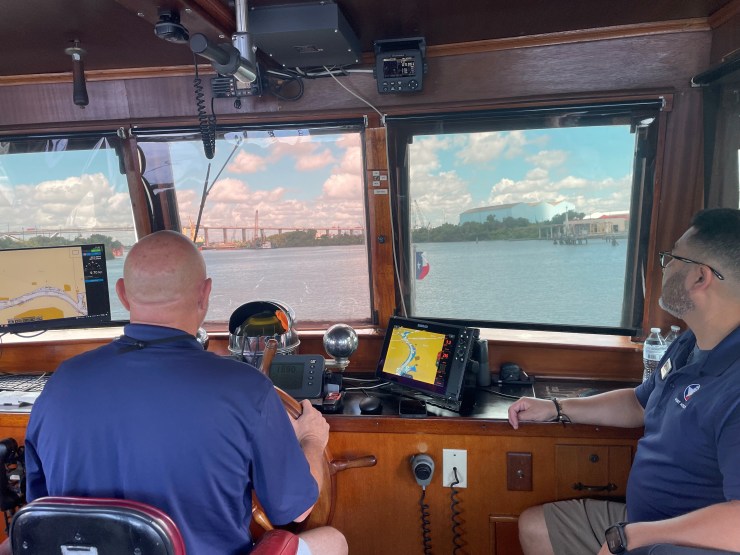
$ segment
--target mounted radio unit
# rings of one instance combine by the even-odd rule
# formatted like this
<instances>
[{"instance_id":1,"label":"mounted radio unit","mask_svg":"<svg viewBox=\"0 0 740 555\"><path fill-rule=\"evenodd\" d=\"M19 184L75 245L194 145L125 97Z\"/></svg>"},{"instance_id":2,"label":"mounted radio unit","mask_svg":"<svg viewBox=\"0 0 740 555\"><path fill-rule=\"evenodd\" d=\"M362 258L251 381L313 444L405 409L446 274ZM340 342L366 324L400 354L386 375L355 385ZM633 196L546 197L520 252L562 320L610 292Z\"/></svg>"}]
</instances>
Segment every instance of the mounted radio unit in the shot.
<instances>
[{"instance_id":1,"label":"mounted radio unit","mask_svg":"<svg viewBox=\"0 0 740 555\"><path fill-rule=\"evenodd\" d=\"M264 89L264 87L258 71L258 77L253 83L245 84L240 82L232 76L224 76L220 75L211 78L211 90L213 98L237 98L251 96L261 96Z\"/></svg>"},{"instance_id":2,"label":"mounted radio unit","mask_svg":"<svg viewBox=\"0 0 740 555\"><path fill-rule=\"evenodd\" d=\"M374 73L377 83L378 93L385 94L420 92L423 88L423 76L427 69L425 58L426 46L424 37L417 37L413 38L378 40L374 42L374 50L376 58Z\"/></svg>"}]
</instances>

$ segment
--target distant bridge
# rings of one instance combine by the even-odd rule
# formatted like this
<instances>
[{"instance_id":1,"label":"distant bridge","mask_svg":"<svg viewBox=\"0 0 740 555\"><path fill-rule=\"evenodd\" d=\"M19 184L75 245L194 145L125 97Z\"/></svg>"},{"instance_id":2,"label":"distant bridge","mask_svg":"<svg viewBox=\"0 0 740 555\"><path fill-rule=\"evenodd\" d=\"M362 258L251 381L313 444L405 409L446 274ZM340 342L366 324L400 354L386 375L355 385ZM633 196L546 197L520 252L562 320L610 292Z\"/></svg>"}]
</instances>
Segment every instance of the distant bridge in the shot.
<instances>
[{"instance_id":1,"label":"distant bridge","mask_svg":"<svg viewBox=\"0 0 740 555\"><path fill-rule=\"evenodd\" d=\"M362 226L312 226L296 227L274 226L260 226L256 228L252 226L213 226L203 225L199 228L198 239L203 241L205 246L222 243L227 243L239 241L243 243L262 241L269 235L295 231L315 231L319 234L334 235L348 234L353 235L360 235L365 232ZM85 228L78 227L52 228L30 227L0 232L0 238L7 238L17 241L22 241L34 236L55 237L59 236L76 237L82 235L88 236L94 234L108 235L125 232L131 233L135 231L134 226L107 226L103 227ZM192 237L194 231L193 226L183 227L182 232L187 236ZM220 235L218 239L213 234Z\"/></svg>"},{"instance_id":2,"label":"distant bridge","mask_svg":"<svg viewBox=\"0 0 740 555\"><path fill-rule=\"evenodd\" d=\"M267 240L270 235L298 231L314 231L318 234L333 235L347 234L352 235L361 235L365 230L360 226L322 226L288 227L282 226L268 227L262 226L258 228L242 226L200 226L197 241L202 241L204 246L209 246L221 243L226 244L235 242L248 243L254 243ZM183 227L183 233L195 240L193 236L195 230L191 227ZM220 231L220 241L214 236L214 232L217 236Z\"/></svg>"}]
</instances>

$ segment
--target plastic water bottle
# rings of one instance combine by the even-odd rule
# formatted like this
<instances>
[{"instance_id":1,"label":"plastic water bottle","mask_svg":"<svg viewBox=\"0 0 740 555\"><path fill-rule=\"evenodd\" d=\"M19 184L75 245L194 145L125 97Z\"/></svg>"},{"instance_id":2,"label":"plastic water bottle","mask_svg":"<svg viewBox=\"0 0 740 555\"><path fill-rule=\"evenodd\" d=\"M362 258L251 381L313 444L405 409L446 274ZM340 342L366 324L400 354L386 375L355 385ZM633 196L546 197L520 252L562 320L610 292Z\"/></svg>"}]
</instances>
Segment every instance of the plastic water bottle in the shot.
<instances>
[{"instance_id":1,"label":"plastic water bottle","mask_svg":"<svg viewBox=\"0 0 740 555\"><path fill-rule=\"evenodd\" d=\"M680 334L680 327L676 325L672 325L671 330L665 338L666 348L671 345L674 340L677 339Z\"/></svg>"},{"instance_id":2,"label":"plastic water bottle","mask_svg":"<svg viewBox=\"0 0 740 555\"><path fill-rule=\"evenodd\" d=\"M643 382L647 381L658 366L660 360L665 352L667 347L664 339L660 333L660 328L651 328L651 332L645 340L643 346L643 361L644 365Z\"/></svg>"}]
</instances>

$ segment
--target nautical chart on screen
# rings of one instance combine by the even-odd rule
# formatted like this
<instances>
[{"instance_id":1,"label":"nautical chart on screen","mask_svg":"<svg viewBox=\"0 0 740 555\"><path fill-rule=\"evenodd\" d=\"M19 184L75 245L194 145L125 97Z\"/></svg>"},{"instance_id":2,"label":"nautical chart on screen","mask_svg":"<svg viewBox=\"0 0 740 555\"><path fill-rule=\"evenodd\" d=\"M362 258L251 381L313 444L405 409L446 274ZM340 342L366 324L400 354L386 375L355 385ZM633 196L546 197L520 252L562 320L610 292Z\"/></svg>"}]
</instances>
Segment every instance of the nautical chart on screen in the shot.
<instances>
[{"instance_id":1,"label":"nautical chart on screen","mask_svg":"<svg viewBox=\"0 0 740 555\"><path fill-rule=\"evenodd\" d=\"M85 264L95 264L94 257L83 257L82 247L76 246L67 248L57 248L45 250L23 249L5 252L0 270L0 324L14 324L86 316L88 312L88 305L85 283Z\"/></svg>"},{"instance_id":2,"label":"nautical chart on screen","mask_svg":"<svg viewBox=\"0 0 740 555\"><path fill-rule=\"evenodd\" d=\"M417 330L396 326L392 331L384 371L395 369L395 374L404 377L430 384L435 384L439 377L440 357L447 355L445 348L446 335L423 330Z\"/></svg>"}]
</instances>

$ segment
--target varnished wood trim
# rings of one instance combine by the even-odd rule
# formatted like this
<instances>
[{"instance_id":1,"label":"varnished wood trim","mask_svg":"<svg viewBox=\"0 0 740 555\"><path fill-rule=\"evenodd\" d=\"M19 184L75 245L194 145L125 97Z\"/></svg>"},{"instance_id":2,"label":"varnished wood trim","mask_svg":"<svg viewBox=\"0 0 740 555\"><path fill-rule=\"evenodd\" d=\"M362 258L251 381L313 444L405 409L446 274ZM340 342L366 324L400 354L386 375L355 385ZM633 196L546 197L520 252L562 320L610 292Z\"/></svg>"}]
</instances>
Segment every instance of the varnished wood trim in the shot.
<instances>
[{"instance_id":1,"label":"varnished wood trim","mask_svg":"<svg viewBox=\"0 0 740 555\"><path fill-rule=\"evenodd\" d=\"M734 0L721 8L709 16L708 21L709 25L712 29L716 29L729 21L740 13L740 0Z\"/></svg>"},{"instance_id":2,"label":"varnished wood trim","mask_svg":"<svg viewBox=\"0 0 740 555\"><path fill-rule=\"evenodd\" d=\"M618 39L652 35L676 33L706 31L710 31L710 24L706 18L693 18L687 19L589 29L562 32L518 37L511 37L470 42L431 46L427 47L427 58L491 52L503 50L548 46L582 42L588 42ZM370 64L374 63L374 55L370 53L363 53L363 62Z\"/></svg>"},{"instance_id":3,"label":"varnished wood trim","mask_svg":"<svg viewBox=\"0 0 740 555\"><path fill-rule=\"evenodd\" d=\"M594 426L575 424L564 426L557 422L545 423L522 423L519 429L514 431L508 422L457 417L442 417L418 419L409 419L395 416L381 417L334 415L325 415L332 432L424 434L433 435L455 435L518 436L566 439L577 445L579 439L618 440L637 440L643 436L643 427L630 429L601 426ZM25 428L28 421L28 413L5 413L0 413L0 425Z\"/></svg>"},{"instance_id":4,"label":"varnished wood trim","mask_svg":"<svg viewBox=\"0 0 740 555\"><path fill-rule=\"evenodd\" d=\"M194 69L193 65L183 66L153 67L99 70L85 70L86 82L103 81L170 77L189 76L194 76ZM43 84L72 83L72 72L39 74L0 76L0 86L10 86L34 84ZM199 64L199 74L215 74L207 64Z\"/></svg>"},{"instance_id":5,"label":"varnished wood trim","mask_svg":"<svg viewBox=\"0 0 740 555\"><path fill-rule=\"evenodd\" d=\"M632 429L576 424L563 425L557 422L543 423L522 423L516 432L506 420L490 420L459 417L450 418L442 417L411 419L394 416L381 417L336 415L325 415L332 432L348 432L391 433L441 435L464 435L507 436L513 434L530 437L549 437L575 439L582 438L607 440L608 439L639 439L644 431L641 427Z\"/></svg>"},{"instance_id":6,"label":"varnished wood trim","mask_svg":"<svg viewBox=\"0 0 740 555\"><path fill-rule=\"evenodd\" d=\"M711 19L697 18L660 22L571 31L520 37L515 37L433 46L427 47L427 57L440 57L491 52L502 50L548 46L572 43L608 40L660 34L707 31L720 25L733 16L739 10L740 0L736 0L714 14ZM193 75L193 66L171 66L158 68L133 68L109 70L94 70L85 72L87 81L93 81ZM52 74L39 74L8 76L0 76L0 86L7 86L29 84L65 83L73 81L71 72ZM362 60L363 64L374 65L374 53L363 53ZM196 4L211 4L210 0L194 0ZM214 73L206 69L208 64L204 64L204 73Z\"/></svg>"},{"instance_id":7,"label":"varnished wood trim","mask_svg":"<svg viewBox=\"0 0 740 555\"><path fill-rule=\"evenodd\" d=\"M389 171L386 147L387 143L386 128L372 128L365 130L366 197L368 205L369 223L367 239L371 257L373 307L376 312L378 324L384 328L395 310L396 286L393 258L394 254L393 235L391 219L391 176ZM373 177L373 172L379 172L384 179ZM374 181L380 185L374 186Z\"/></svg>"},{"instance_id":8,"label":"varnished wood trim","mask_svg":"<svg viewBox=\"0 0 740 555\"><path fill-rule=\"evenodd\" d=\"M123 141L123 158L136 231L138 239L152 233L152 223L150 215L150 204L145 189L141 173L140 162L140 156L136 138L130 136Z\"/></svg>"},{"instance_id":9,"label":"varnished wood trim","mask_svg":"<svg viewBox=\"0 0 740 555\"><path fill-rule=\"evenodd\" d=\"M227 3L217 0L183 0L184 4L189 6L194 11L198 13L201 17L205 17L209 19L226 34L229 35L236 30L235 15L234 11L228 7Z\"/></svg>"}]
</instances>

